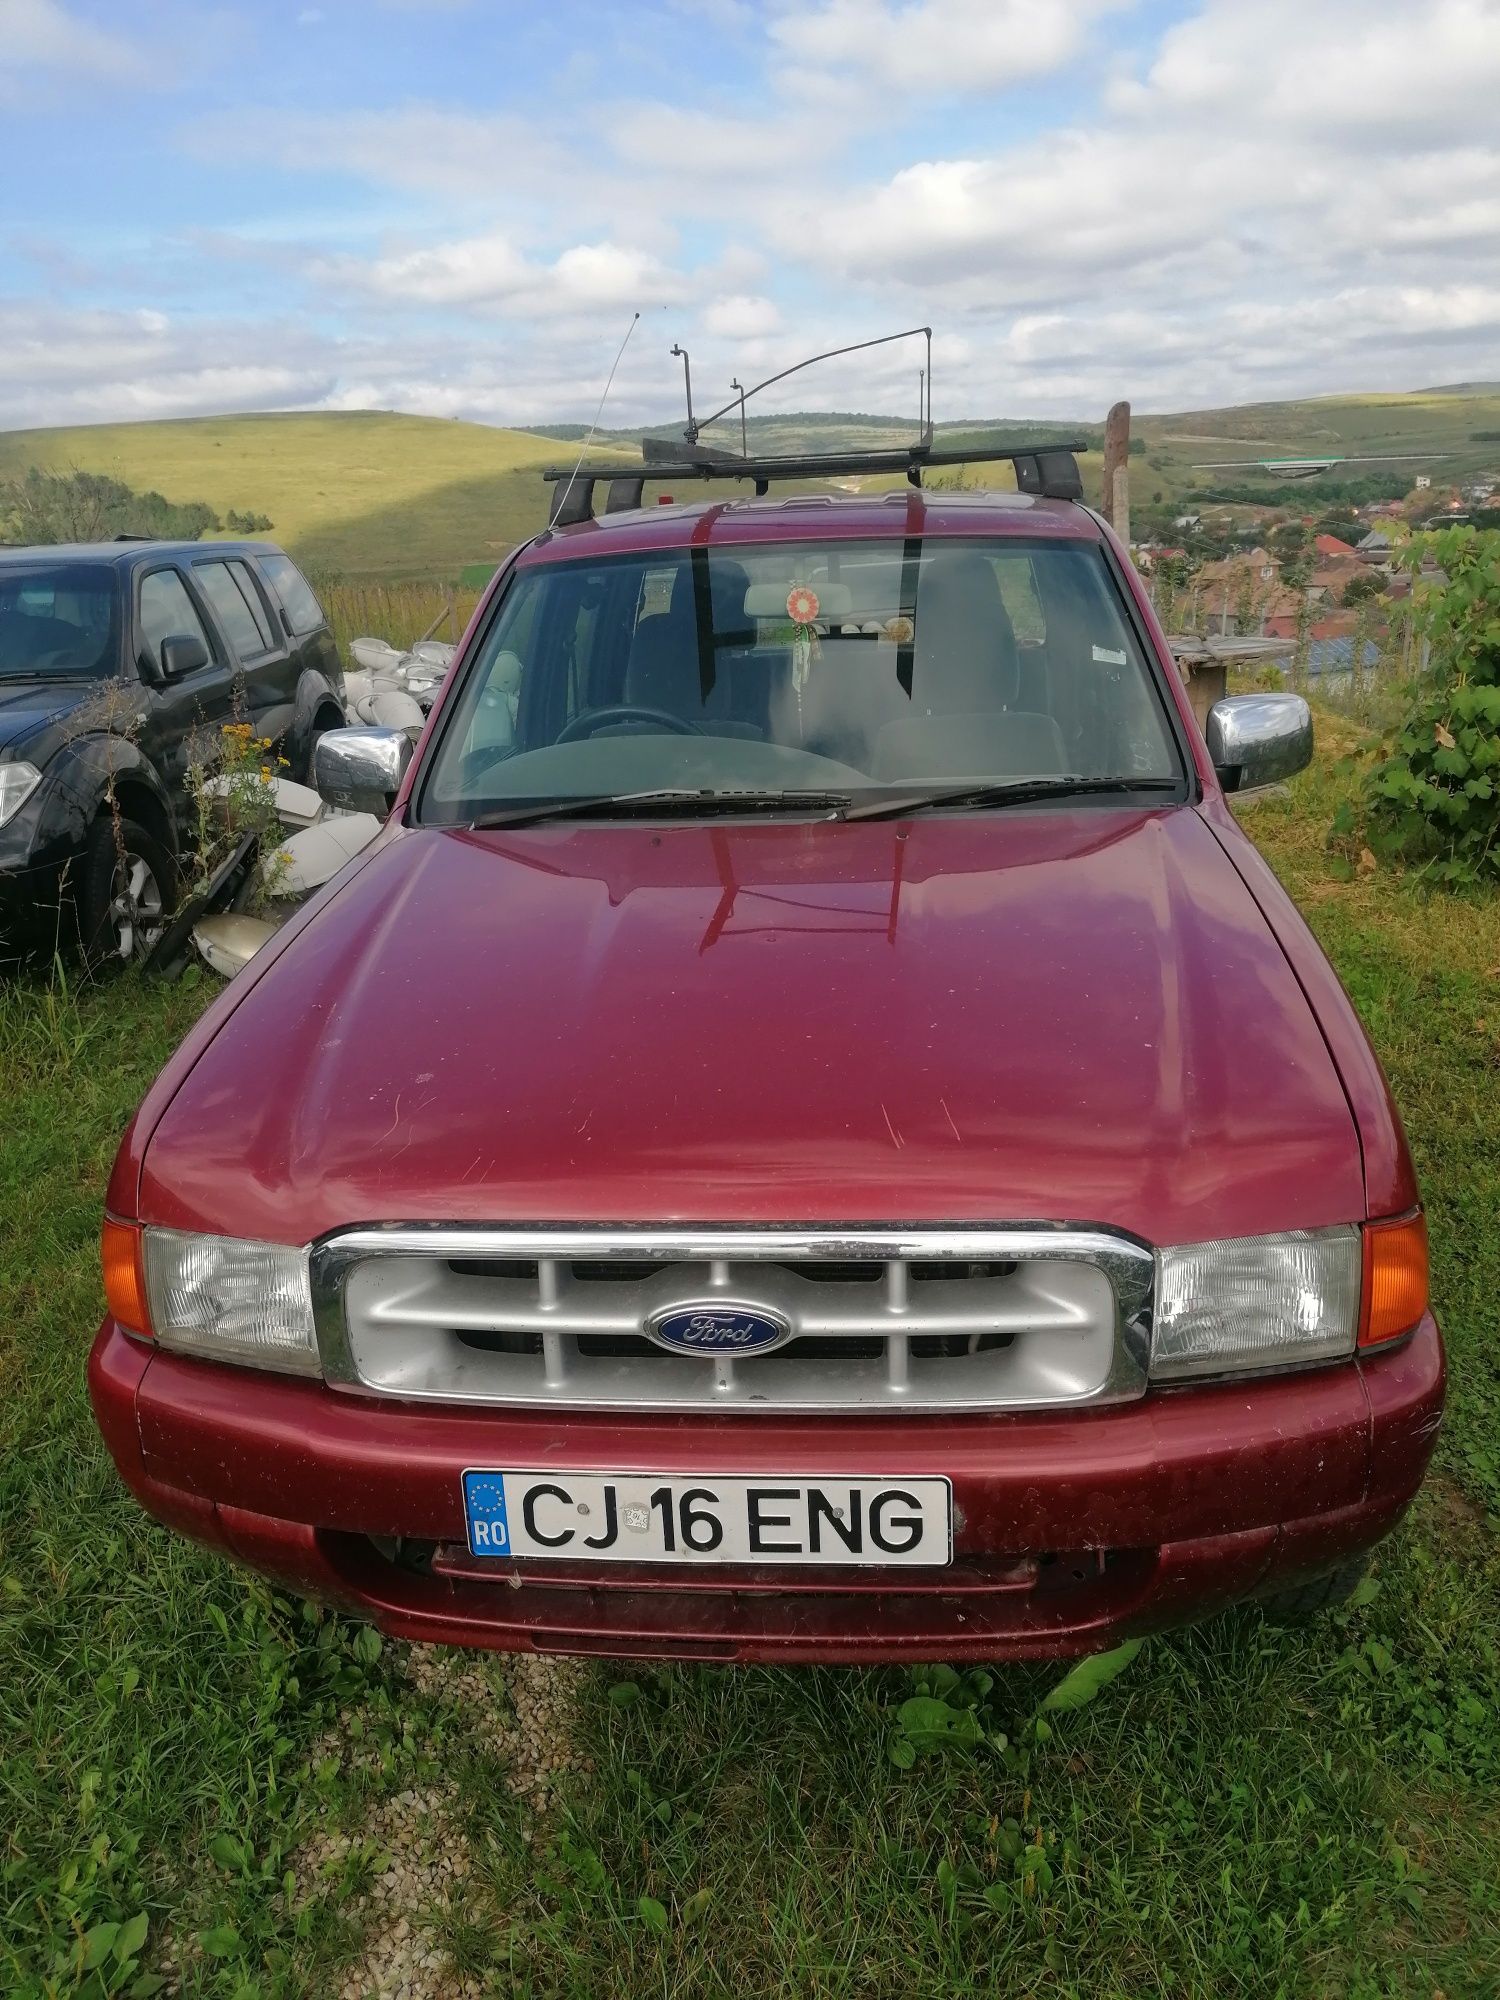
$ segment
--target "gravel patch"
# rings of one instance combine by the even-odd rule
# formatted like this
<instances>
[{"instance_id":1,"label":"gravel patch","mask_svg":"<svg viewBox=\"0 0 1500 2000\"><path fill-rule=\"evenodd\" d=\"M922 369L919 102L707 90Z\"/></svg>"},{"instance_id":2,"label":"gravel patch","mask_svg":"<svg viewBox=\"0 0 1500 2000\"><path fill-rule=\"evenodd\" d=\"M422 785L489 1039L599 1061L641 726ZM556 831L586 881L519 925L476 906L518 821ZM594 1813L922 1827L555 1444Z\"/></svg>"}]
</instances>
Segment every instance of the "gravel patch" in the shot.
<instances>
[{"instance_id":1,"label":"gravel patch","mask_svg":"<svg viewBox=\"0 0 1500 2000\"><path fill-rule=\"evenodd\" d=\"M454 1974L430 1933L432 1921L467 1877L470 1865L466 1846L453 1824L453 1795L442 1787L406 1790L378 1804L354 1833L331 1832L308 1843L300 1857L302 1872L315 1878L337 1870L354 1850L374 1846L385 1864L367 1891L353 1901L352 1909L365 1925L361 1958L338 1987L339 2000L477 2000L484 1991L477 1977Z\"/></svg>"},{"instance_id":2,"label":"gravel patch","mask_svg":"<svg viewBox=\"0 0 1500 2000\"><path fill-rule=\"evenodd\" d=\"M455 1705L474 1718L484 1718L485 1741L504 1765L511 1792L539 1813L545 1813L557 1782L568 1772L590 1772L594 1765L579 1745L578 1713L588 1665L578 1660L539 1654L481 1657L454 1650L419 1645L411 1647L407 1674L420 1693ZM494 1697L497 1689L508 1697L510 1712L496 1717Z\"/></svg>"},{"instance_id":3,"label":"gravel patch","mask_svg":"<svg viewBox=\"0 0 1500 2000\"><path fill-rule=\"evenodd\" d=\"M363 1930L360 1959L337 1989L338 2000L478 2000L484 1989L479 1979L454 1973L434 1935L437 1921L462 1890L471 1868L467 1842L458 1822L455 1789L438 1785L408 1789L375 1804L353 1831L323 1831L304 1844L296 1864L304 1895L317 1894L317 1884L338 1873L351 1856L373 1851L381 1857L380 1873L348 1908ZM546 1813L560 1778L593 1768L578 1742L578 1713L586 1663L540 1655L490 1656L420 1644L406 1649L405 1676L416 1691L467 1718L502 1765L509 1788L536 1819ZM351 1738L345 1716L317 1748L352 1771L378 1760L378 1753ZM534 1829L527 1824L522 1837L531 1842Z\"/></svg>"}]
</instances>

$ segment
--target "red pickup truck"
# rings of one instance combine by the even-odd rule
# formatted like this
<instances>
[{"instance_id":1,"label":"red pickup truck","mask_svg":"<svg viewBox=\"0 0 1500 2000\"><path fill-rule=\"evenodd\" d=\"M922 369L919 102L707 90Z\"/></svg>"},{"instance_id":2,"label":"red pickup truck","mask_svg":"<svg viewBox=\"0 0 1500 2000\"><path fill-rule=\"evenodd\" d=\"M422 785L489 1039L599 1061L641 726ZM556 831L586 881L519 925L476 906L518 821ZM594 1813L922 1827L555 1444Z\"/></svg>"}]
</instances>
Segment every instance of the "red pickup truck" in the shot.
<instances>
[{"instance_id":1,"label":"red pickup truck","mask_svg":"<svg viewBox=\"0 0 1500 2000\"><path fill-rule=\"evenodd\" d=\"M151 1089L123 1141L107 1194L104 1319L89 1364L94 1411L123 1478L153 1515L279 1580L416 1640L587 1653L782 1662L998 1658L1081 1653L1257 1595L1288 1615L1343 1595L1418 1489L1441 1416L1444 1370L1412 1163L1377 1062L1331 967L1225 804L1225 791L1288 775L1311 754L1309 713L1294 695L1227 699L1199 732L1150 604L1109 528L1035 460L1020 492L730 498L603 512L572 502L495 577L416 750L381 731L333 731L316 753L328 796L389 810L383 832L221 994Z\"/></svg>"}]
</instances>

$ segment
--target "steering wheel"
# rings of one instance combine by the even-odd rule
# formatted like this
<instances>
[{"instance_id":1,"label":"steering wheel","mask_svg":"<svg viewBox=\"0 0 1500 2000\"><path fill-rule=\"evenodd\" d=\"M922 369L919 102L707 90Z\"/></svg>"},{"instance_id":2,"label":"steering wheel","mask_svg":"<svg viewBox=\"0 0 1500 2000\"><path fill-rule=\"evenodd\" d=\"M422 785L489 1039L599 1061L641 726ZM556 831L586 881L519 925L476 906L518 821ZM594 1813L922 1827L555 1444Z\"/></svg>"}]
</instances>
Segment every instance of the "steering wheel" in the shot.
<instances>
[{"instance_id":1,"label":"steering wheel","mask_svg":"<svg viewBox=\"0 0 1500 2000\"><path fill-rule=\"evenodd\" d=\"M592 736L601 728L622 723L644 722L661 727L672 733L687 735L704 733L695 723L666 711L638 704L620 703L581 713L565 725L554 741L559 745Z\"/></svg>"}]
</instances>

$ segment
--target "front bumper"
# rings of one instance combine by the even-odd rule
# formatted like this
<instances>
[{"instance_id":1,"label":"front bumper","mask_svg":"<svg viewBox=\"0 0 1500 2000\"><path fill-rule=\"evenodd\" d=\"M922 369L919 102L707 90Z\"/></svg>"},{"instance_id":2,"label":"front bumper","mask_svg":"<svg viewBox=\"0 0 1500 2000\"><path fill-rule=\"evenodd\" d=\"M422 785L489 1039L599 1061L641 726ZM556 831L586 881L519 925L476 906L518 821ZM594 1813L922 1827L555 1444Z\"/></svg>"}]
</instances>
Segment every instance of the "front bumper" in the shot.
<instances>
[{"instance_id":1,"label":"front bumper","mask_svg":"<svg viewBox=\"0 0 1500 2000\"><path fill-rule=\"evenodd\" d=\"M287 1588L355 1610L395 1637L502 1649L689 1659L819 1663L1048 1657L1095 1651L1124 1637L1186 1622L1255 1593L1307 1579L1371 1547L1395 1525L1419 1486L1441 1421L1445 1369L1439 1330L1430 1315L1401 1347L1357 1363L1256 1381L1153 1392L1136 1404L1080 1411L918 1418L716 1418L409 1405L156 1351L104 1322L89 1362L95 1416L125 1483L157 1518L242 1560ZM539 1465L688 1474L946 1475L953 1482L956 1543L952 1568L919 1572L657 1569L532 1563L472 1565L463 1553L462 1469Z\"/></svg>"}]
</instances>

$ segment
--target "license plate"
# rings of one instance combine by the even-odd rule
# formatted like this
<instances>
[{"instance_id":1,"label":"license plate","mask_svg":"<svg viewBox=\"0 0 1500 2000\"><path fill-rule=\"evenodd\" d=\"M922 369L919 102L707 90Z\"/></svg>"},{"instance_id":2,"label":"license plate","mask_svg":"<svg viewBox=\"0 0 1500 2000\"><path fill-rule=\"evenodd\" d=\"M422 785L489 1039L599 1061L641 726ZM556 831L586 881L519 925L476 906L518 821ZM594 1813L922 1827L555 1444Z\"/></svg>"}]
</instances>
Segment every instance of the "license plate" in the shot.
<instances>
[{"instance_id":1,"label":"license plate","mask_svg":"<svg viewBox=\"0 0 1500 2000\"><path fill-rule=\"evenodd\" d=\"M667 1563L914 1566L946 1565L952 1559L951 1484L945 1477L898 1479L801 1478L770 1475L664 1479L657 1475L473 1469L462 1474L469 1551L476 1557Z\"/></svg>"}]
</instances>

